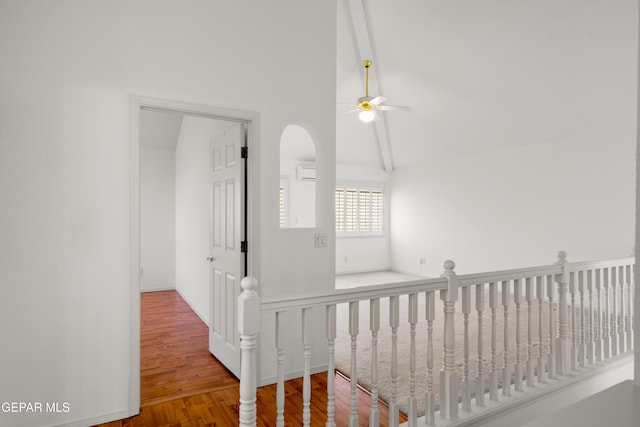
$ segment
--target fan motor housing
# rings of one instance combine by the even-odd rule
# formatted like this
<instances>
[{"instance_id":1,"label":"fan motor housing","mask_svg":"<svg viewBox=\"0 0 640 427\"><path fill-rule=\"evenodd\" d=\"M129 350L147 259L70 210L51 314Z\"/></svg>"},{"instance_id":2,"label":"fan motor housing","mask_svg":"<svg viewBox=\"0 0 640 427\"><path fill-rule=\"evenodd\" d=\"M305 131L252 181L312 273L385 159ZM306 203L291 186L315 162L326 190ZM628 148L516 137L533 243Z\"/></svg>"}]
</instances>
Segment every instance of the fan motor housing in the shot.
<instances>
[{"instance_id":1,"label":"fan motor housing","mask_svg":"<svg viewBox=\"0 0 640 427\"><path fill-rule=\"evenodd\" d=\"M369 110L373 107L370 102L373 98L374 97L364 96L366 97L362 97L358 98L358 102L357 105L364 110Z\"/></svg>"}]
</instances>

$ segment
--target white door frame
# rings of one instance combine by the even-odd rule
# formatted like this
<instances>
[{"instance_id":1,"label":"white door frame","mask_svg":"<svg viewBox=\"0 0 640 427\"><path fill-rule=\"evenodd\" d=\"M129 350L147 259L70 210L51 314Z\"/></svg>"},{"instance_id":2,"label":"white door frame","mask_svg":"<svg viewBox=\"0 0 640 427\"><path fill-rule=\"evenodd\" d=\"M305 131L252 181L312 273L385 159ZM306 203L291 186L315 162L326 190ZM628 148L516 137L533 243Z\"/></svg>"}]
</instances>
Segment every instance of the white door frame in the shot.
<instances>
[{"instance_id":1,"label":"white door frame","mask_svg":"<svg viewBox=\"0 0 640 427\"><path fill-rule=\"evenodd\" d=\"M198 104L134 95L130 95L130 250L130 272L129 276L130 286L130 336L129 345L130 349L129 378L129 416L137 415L140 410L140 282L139 276L140 268L140 190L139 182L140 124L140 109L167 110L181 112L186 114L247 123L247 140L248 156L246 165L247 175L247 219L247 228L248 254L246 267L249 275L259 278L257 261L258 235L259 178L259 147L258 140L259 118L257 113Z\"/></svg>"}]
</instances>

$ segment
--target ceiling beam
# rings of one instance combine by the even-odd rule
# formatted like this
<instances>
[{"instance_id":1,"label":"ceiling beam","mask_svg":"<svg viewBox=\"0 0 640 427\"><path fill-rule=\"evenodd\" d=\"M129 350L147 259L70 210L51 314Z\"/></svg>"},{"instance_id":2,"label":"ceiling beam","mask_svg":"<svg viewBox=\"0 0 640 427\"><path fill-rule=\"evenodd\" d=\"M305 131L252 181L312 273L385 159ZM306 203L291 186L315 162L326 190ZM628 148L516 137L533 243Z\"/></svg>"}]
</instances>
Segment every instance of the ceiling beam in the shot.
<instances>
[{"instance_id":1,"label":"ceiling beam","mask_svg":"<svg viewBox=\"0 0 640 427\"><path fill-rule=\"evenodd\" d=\"M363 0L349 0L349 4L354 32L360 56L360 62L367 60L373 60L373 51L371 42L369 36L368 26L364 9ZM375 121L376 134L381 156L385 171L390 172L393 170L390 148L386 124L386 116L380 111L378 120ZM374 62L374 66L369 69L369 89L375 96L380 95Z\"/></svg>"}]
</instances>

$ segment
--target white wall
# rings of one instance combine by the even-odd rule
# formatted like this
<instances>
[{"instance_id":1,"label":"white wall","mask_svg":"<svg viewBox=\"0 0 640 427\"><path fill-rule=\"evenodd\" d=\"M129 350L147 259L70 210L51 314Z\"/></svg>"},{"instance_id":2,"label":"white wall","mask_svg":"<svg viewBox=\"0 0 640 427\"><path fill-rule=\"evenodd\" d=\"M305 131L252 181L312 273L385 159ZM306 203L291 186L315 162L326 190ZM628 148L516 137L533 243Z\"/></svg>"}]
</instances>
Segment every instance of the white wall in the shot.
<instances>
[{"instance_id":1,"label":"white wall","mask_svg":"<svg viewBox=\"0 0 640 427\"><path fill-rule=\"evenodd\" d=\"M260 186L253 209L257 229L252 244L261 294L275 296L296 289L332 287L335 255L331 231L332 202L319 206L321 230L329 233L330 247L318 250L313 247L313 229L281 236L278 224L278 146L280 134L288 122L303 122L313 129L324 180L318 182L320 198L331 200L335 170L335 2L257 1L98 1L64 0L56 2L7 0L0 3L0 55L3 59L0 80L0 191L3 207L0 211L0 281L3 291L0 307L3 338L0 368L0 401L69 401L69 414L0 414L0 425L35 426L76 422L85 425L129 415L129 379L139 373L129 372L130 334L129 220L130 206L129 97L130 93L258 112L255 139L261 155L255 158Z\"/></svg>"},{"instance_id":2,"label":"white wall","mask_svg":"<svg viewBox=\"0 0 640 427\"><path fill-rule=\"evenodd\" d=\"M635 185L635 240L634 253L636 260L640 259L640 131L636 133L636 139L635 144L636 148L635 163L635 172L636 176ZM637 386L640 386L640 351L634 351L634 381ZM634 343L640 343L640 316L634 316L632 326L634 333ZM640 293L634 291L633 313L640 313ZM640 268L634 268L633 279L636 284L640 283ZM637 97L638 105L640 105L640 71L637 76L638 82ZM636 108L636 121L640 124L640 108Z\"/></svg>"},{"instance_id":3,"label":"white wall","mask_svg":"<svg viewBox=\"0 0 640 427\"><path fill-rule=\"evenodd\" d=\"M176 220L175 224L176 236L176 287L178 291L205 323L209 325L209 309L210 305L209 280L210 264L204 260L210 251L210 229L209 154L210 139L213 135L213 120L185 115L176 150Z\"/></svg>"},{"instance_id":4,"label":"white wall","mask_svg":"<svg viewBox=\"0 0 640 427\"><path fill-rule=\"evenodd\" d=\"M458 274L555 263L558 250L566 250L571 261L630 256L633 247L634 177L634 145L626 134L614 135L605 141L585 138L580 144L557 142L454 159L445 163L398 169L393 173L391 206L392 230L392 264L397 270L414 273L420 270L419 257L426 257L427 274L434 276L441 274L443 260L450 259L456 261Z\"/></svg>"},{"instance_id":5,"label":"white wall","mask_svg":"<svg viewBox=\"0 0 640 427\"><path fill-rule=\"evenodd\" d=\"M336 237L336 273L340 274L373 271L385 270L390 268L389 221L385 225L385 232L383 236L352 237ZM389 214L389 174L382 169L362 166L336 165L336 180L340 183L381 184L387 187L387 203L385 207L388 220Z\"/></svg>"},{"instance_id":6,"label":"white wall","mask_svg":"<svg viewBox=\"0 0 640 427\"><path fill-rule=\"evenodd\" d=\"M316 227L316 180L302 180L298 178L297 166L307 166L316 169L316 145L311 136L305 128L295 124L290 124L282 132L279 152L281 177L288 183L285 192L285 228Z\"/></svg>"},{"instance_id":7,"label":"white wall","mask_svg":"<svg viewBox=\"0 0 640 427\"><path fill-rule=\"evenodd\" d=\"M316 205L316 180L305 181L297 179L297 167L302 164L309 165L315 165L311 163L280 159L280 171L281 177L286 178L288 185L288 194L285 193L288 208L287 212L288 220L288 227L294 228L303 227L315 227Z\"/></svg>"},{"instance_id":8,"label":"white wall","mask_svg":"<svg viewBox=\"0 0 640 427\"><path fill-rule=\"evenodd\" d=\"M167 149L141 148L140 153L140 262L141 267L140 284L140 291L175 289L176 269L176 207L175 202L176 168L176 151Z\"/></svg>"},{"instance_id":9,"label":"white wall","mask_svg":"<svg viewBox=\"0 0 640 427\"><path fill-rule=\"evenodd\" d=\"M395 166L391 187L392 268L414 273L420 270L419 258L426 258L426 275L440 275L444 259L454 259L459 273L555 262L557 250L566 250L570 260L629 256L633 246L633 162L637 120L638 1L621 0L613 2L548 1L520 3L480 2L464 9L451 2L434 7L431 17L434 33L444 37L430 37L423 44L431 59L421 75L433 93L413 109L428 109L428 118L420 122L399 114L393 123L408 132L409 141L392 142Z\"/></svg>"}]
</instances>

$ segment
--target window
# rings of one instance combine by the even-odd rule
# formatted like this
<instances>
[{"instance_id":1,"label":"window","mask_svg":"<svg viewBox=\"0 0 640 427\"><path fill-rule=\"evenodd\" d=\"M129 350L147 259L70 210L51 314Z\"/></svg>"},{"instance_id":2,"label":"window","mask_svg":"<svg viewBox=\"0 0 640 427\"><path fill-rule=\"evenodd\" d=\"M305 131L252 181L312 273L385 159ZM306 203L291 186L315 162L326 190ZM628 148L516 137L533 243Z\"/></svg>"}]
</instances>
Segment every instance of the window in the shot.
<instances>
[{"instance_id":1,"label":"window","mask_svg":"<svg viewBox=\"0 0 640 427\"><path fill-rule=\"evenodd\" d=\"M384 230L384 188L381 186L376 186L354 185L346 184L337 186L335 192L335 200L336 232L339 235L382 235Z\"/></svg>"}]
</instances>

